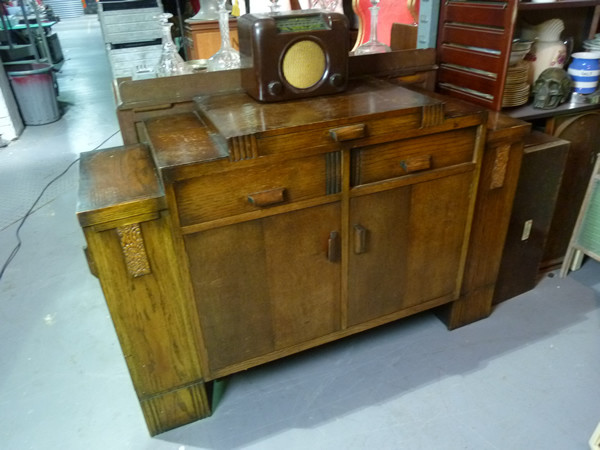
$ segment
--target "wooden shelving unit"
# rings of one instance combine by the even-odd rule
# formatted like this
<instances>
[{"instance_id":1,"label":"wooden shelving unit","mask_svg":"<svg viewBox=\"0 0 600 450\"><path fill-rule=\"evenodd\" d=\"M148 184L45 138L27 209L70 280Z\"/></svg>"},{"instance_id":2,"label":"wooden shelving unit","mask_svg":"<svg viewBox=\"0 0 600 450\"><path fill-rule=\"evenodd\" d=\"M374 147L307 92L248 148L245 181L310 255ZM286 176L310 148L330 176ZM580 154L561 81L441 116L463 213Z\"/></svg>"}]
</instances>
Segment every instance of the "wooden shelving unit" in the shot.
<instances>
[{"instance_id":1,"label":"wooden shelving unit","mask_svg":"<svg viewBox=\"0 0 600 450\"><path fill-rule=\"evenodd\" d=\"M520 2L516 0L500 1L483 1L466 2L458 0L449 0L441 5L437 45L439 70L438 81L438 91L482 105L497 111L501 110L511 45L521 21L536 24L553 17L560 17L565 23L564 36L573 37L575 51L580 49L584 40L594 36L597 30L600 14L600 0L566 0L542 3Z\"/></svg>"}]
</instances>

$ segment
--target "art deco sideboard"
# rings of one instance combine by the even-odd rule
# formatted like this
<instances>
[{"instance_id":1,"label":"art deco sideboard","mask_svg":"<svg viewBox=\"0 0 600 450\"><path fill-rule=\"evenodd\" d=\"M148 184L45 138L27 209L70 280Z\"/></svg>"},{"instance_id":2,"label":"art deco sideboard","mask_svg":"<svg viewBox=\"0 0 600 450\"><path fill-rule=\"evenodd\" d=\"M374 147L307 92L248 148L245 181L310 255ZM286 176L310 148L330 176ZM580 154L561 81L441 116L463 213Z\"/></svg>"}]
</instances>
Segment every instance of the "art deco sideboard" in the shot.
<instances>
[{"instance_id":1,"label":"art deco sideboard","mask_svg":"<svg viewBox=\"0 0 600 450\"><path fill-rule=\"evenodd\" d=\"M452 329L488 315L519 168L523 136L529 126L466 103L367 76L353 80L344 94L270 104L257 103L238 89L196 96L193 107L185 111L160 106L134 124L139 143L82 154L78 216L88 244L88 262L100 281L150 432L154 434L210 415L210 383L218 378L426 310L435 309Z\"/></svg>"}]
</instances>

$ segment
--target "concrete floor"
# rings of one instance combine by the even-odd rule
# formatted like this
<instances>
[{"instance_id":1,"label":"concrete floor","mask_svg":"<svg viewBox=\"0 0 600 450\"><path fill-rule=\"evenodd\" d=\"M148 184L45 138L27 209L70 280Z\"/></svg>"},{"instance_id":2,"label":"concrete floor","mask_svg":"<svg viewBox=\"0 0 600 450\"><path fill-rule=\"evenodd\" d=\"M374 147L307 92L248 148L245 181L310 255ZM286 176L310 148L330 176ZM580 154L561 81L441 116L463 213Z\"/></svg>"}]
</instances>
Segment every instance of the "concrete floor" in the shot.
<instances>
[{"instance_id":1,"label":"concrete floor","mask_svg":"<svg viewBox=\"0 0 600 450\"><path fill-rule=\"evenodd\" d=\"M147 432L97 279L88 272L82 249L86 245L75 217L77 174L76 165L49 188L20 231L22 246L0 281L0 449L109 449L113 450L162 449L466 449L483 450L532 449L557 450L584 449L600 418L600 264L587 260L582 269L563 279L546 277L535 290L499 305L490 318L450 332L431 314L426 313L227 378L223 396L212 417L151 438ZM0 151L0 266L17 243L17 226L45 185L77 158L80 152L90 150L110 138L104 146L120 145L115 114L109 71L96 16L61 21L56 27L67 59L58 78L65 113L58 123L26 128L22 137Z\"/></svg>"}]
</instances>

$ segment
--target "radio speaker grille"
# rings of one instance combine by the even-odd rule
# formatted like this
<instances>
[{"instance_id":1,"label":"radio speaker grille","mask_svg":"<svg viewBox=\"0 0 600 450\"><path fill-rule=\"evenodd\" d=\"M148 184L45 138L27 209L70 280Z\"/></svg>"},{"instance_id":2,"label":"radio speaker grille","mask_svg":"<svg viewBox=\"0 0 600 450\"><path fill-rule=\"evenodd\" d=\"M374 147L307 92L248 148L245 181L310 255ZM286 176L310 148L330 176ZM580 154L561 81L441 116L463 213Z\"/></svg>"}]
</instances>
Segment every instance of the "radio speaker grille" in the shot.
<instances>
[{"instance_id":1,"label":"radio speaker grille","mask_svg":"<svg viewBox=\"0 0 600 450\"><path fill-rule=\"evenodd\" d=\"M294 44L288 49L283 58L282 65L282 74L288 84L297 89L307 89L317 84L324 76L326 69L326 56L322 48L315 42L311 40L303 40Z\"/></svg>"}]
</instances>

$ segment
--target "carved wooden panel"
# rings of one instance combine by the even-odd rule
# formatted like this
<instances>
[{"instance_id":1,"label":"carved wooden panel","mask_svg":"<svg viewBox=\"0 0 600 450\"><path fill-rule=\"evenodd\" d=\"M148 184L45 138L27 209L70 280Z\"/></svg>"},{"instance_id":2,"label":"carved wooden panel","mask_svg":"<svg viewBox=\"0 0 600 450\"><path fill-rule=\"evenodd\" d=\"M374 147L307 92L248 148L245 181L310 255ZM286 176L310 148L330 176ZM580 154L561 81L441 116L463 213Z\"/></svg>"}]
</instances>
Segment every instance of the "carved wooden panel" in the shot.
<instances>
[{"instance_id":1,"label":"carved wooden panel","mask_svg":"<svg viewBox=\"0 0 600 450\"><path fill-rule=\"evenodd\" d=\"M231 138L229 143L230 161L238 161L257 158L258 154L257 144L255 136L245 135L247 136L243 136L235 137Z\"/></svg>"},{"instance_id":2,"label":"carved wooden panel","mask_svg":"<svg viewBox=\"0 0 600 450\"><path fill-rule=\"evenodd\" d=\"M332 152L326 154L326 191L327 195L333 194L341 192L341 152Z\"/></svg>"},{"instance_id":3,"label":"carved wooden panel","mask_svg":"<svg viewBox=\"0 0 600 450\"><path fill-rule=\"evenodd\" d=\"M422 114L421 127L423 128L435 126L440 125L445 120L444 111L444 107L443 103L438 103L440 104L424 105L422 108Z\"/></svg>"},{"instance_id":4,"label":"carved wooden panel","mask_svg":"<svg viewBox=\"0 0 600 450\"><path fill-rule=\"evenodd\" d=\"M505 179L506 175L507 167L510 151L510 144L506 144L496 147L495 152L495 158L492 173L490 188L491 189L501 188L504 184Z\"/></svg>"},{"instance_id":5,"label":"carved wooden panel","mask_svg":"<svg viewBox=\"0 0 600 450\"><path fill-rule=\"evenodd\" d=\"M129 274L133 277L138 277L150 274L151 270L145 247L140 225L138 223L119 227L116 230L120 240L121 246Z\"/></svg>"}]
</instances>

